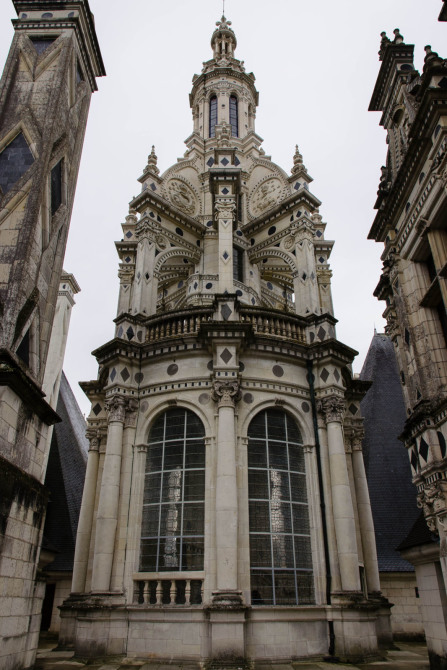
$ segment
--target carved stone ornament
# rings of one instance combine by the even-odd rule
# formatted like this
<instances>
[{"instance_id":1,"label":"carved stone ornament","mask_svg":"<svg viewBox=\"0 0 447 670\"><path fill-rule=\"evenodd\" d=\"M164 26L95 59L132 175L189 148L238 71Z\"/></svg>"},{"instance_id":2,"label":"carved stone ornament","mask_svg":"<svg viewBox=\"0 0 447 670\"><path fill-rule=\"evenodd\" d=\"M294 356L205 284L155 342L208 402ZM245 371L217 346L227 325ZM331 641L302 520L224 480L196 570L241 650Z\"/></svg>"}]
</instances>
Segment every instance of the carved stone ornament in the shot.
<instances>
[{"instance_id":1,"label":"carved stone ornament","mask_svg":"<svg viewBox=\"0 0 447 670\"><path fill-rule=\"evenodd\" d=\"M337 422L342 423L346 407L345 402L343 399L336 396L331 396L318 401L317 410L323 414L326 423Z\"/></svg>"},{"instance_id":2,"label":"carved stone ornament","mask_svg":"<svg viewBox=\"0 0 447 670\"><path fill-rule=\"evenodd\" d=\"M272 177L263 182L256 187L250 199L250 209L253 216L258 216L268 209L270 209L276 205L280 198L282 193L282 183L278 178Z\"/></svg>"},{"instance_id":3,"label":"carved stone ornament","mask_svg":"<svg viewBox=\"0 0 447 670\"><path fill-rule=\"evenodd\" d=\"M135 398L131 398L126 402L125 417L125 427L135 427L136 425L137 414L138 406L138 402Z\"/></svg>"},{"instance_id":4,"label":"carved stone ornament","mask_svg":"<svg viewBox=\"0 0 447 670\"><path fill-rule=\"evenodd\" d=\"M106 411L108 415L109 422L120 422L124 423L125 417L125 413L126 401L124 397L118 396L114 396L105 402L105 407Z\"/></svg>"},{"instance_id":5,"label":"carved stone ornament","mask_svg":"<svg viewBox=\"0 0 447 670\"><path fill-rule=\"evenodd\" d=\"M215 206L216 211L215 216L216 221L220 219L225 219L229 220L234 221L235 215L236 206L234 202L217 202Z\"/></svg>"},{"instance_id":6,"label":"carved stone ornament","mask_svg":"<svg viewBox=\"0 0 447 670\"><path fill-rule=\"evenodd\" d=\"M229 381L214 381L213 388L212 397L215 402L218 402L218 407L234 407L241 397L240 385L238 381L234 380L233 381L227 380Z\"/></svg>"},{"instance_id":7,"label":"carved stone ornament","mask_svg":"<svg viewBox=\"0 0 447 670\"><path fill-rule=\"evenodd\" d=\"M192 216L195 213L197 204L195 195L192 189L182 181L178 179L171 179L168 185L168 190L169 198L176 207L181 210Z\"/></svg>"},{"instance_id":8,"label":"carved stone ornament","mask_svg":"<svg viewBox=\"0 0 447 670\"><path fill-rule=\"evenodd\" d=\"M98 451L99 449L100 442L100 438L96 429L88 428L86 431L86 437L89 441L89 451Z\"/></svg>"}]
</instances>

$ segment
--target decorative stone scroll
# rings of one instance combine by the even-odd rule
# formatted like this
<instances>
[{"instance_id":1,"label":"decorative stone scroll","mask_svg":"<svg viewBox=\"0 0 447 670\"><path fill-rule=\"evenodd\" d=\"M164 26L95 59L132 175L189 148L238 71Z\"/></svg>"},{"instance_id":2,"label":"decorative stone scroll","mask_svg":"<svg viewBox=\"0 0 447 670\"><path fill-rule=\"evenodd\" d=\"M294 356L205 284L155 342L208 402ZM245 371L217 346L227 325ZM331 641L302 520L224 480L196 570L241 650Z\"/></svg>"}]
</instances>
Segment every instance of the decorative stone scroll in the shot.
<instances>
[{"instance_id":1,"label":"decorative stone scroll","mask_svg":"<svg viewBox=\"0 0 447 670\"><path fill-rule=\"evenodd\" d=\"M317 410L323 414L326 424L332 422L337 422L342 423L346 407L345 402L342 398L335 396L329 396L317 402Z\"/></svg>"},{"instance_id":2,"label":"decorative stone scroll","mask_svg":"<svg viewBox=\"0 0 447 670\"><path fill-rule=\"evenodd\" d=\"M241 396L240 385L238 381L231 381L214 381L213 388L212 397L215 402L217 402L219 407L235 407L235 404L240 400Z\"/></svg>"},{"instance_id":3,"label":"decorative stone scroll","mask_svg":"<svg viewBox=\"0 0 447 670\"><path fill-rule=\"evenodd\" d=\"M195 194L191 188L184 182L178 179L171 179L168 186L168 191L170 199L176 207L190 215L194 215L197 205Z\"/></svg>"},{"instance_id":4,"label":"decorative stone scroll","mask_svg":"<svg viewBox=\"0 0 447 670\"><path fill-rule=\"evenodd\" d=\"M227 202L217 202L215 205L216 212L215 215L216 222L221 219L228 220L232 222L234 221L236 208L234 201L229 201L231 202L225 201Z\"/></svg>"},{"instance_id":5,"label":"decorative stone scroll","mask_svg":"<svg viewBox=\"0 0 447 670\"><path fill-rule=\"evenodd\" d=\"M137 400L133 398L127 399L118 395L116 395L106 401L105 406L109 423L114 422L121 422L127 427L135 426L138 404Z\"/></svg>"}]
</instances>

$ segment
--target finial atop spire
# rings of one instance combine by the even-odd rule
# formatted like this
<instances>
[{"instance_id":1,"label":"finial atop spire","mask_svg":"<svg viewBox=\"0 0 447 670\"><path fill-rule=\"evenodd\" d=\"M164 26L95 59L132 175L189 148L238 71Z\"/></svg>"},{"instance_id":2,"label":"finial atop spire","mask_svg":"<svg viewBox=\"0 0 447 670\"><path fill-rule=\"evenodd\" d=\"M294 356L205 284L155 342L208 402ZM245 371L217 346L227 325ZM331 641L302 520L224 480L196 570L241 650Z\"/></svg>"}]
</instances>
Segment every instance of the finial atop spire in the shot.
<instances>
[{"instance_id":1,"label":"finial atop spire","mask_svg":"<svg viewBox=\"0 0 447 670\"><path fill-rule=\"evenodd\" d=\"M211 43L214 53L215 60L229 59L234 57L234 51L237 45L237 41L233 29L231 28L232 22L226 19L225 15L223 14L220 21L215 22L217 27L212 36Z\"/></svg>"},{"instance_id":2,"label":"finial atop spire","mask_svg":"<svg viewBox=\"0 0 447 670\"><path fill-rule=\"evenodd\" d=\"M300 152L299 151L298 145L296 145L295 155L294 153L293 160L294 164L291 171L292 173L293 174L297 172L302 170L304 166L303 163L303 158Z\"/></svg>"},{"instance_id":3,"label":"finial atop spire","mask_svg":"<svg viewBox=\"0 0 447 670\"><path fill-rule=\"evenodd\" d=\"M154 145L152 145L152 149L150 154L148 157L148 161L146 166L144 170L144 173L150 172L156 175L157 175L161 172L157 166L157 157L155 153L155 149Z\"/></svg>"},{"instance_id":4,"label":"finial atop spire","mask_svg":"<svg viewBox=\"0 0 447 670\"><path fill-rule=\"evenodd\" d=\"M426 72L428 68L434 65L438 65L443 62L438 53L432 50L431 46L427 44L424 48L426 55L424 59L424 64L423 71Z\"/></svg>"}]
</instances>

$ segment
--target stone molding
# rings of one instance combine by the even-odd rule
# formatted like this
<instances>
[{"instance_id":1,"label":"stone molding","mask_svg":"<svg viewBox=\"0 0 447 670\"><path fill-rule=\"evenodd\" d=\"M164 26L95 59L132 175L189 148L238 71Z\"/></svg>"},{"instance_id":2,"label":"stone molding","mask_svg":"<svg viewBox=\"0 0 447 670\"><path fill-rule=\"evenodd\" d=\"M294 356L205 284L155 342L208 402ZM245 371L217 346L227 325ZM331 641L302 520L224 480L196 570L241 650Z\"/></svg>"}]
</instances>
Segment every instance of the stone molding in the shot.
<instances>
[{"instance_id":1,"label":"stone molding","mask_svg":"<svg viewBox=\"0 0 447 670\"><path fill-rule=\"evenodd\" d=\"M231 380L221 381L216 380L213 384L213 388L212 397L214 401L218 403L218 407L230 407L234 408L236 404L241 398L240 384L238 380L229 381Z\"/></svg>"},{"instance_id":2,"label":"stone molding","mask_svg":"<svg viewBox=\"0 0 447 670\"><path fill-rule=\"evenodd\" d=\"M117 422L123 423L127 427L135 427L137 414L138 402L133 398L128 399L118 395L115 395L105 402L105 408L108 415L108 423Z\"/></svg>"},{"instance_id":3,"label":"stone molding","mask_svg":"<svg viewBox=\"0 0 447 670\"><path fill-rule=\"evenodd\" d=\"M100 436L99 431L88 427L85 434L88 441L89 439L89 452L98 452L100 444Z\"/></svg>"},{"instance_id":4,"label":"stone molding","mask_svg":"<svg viewBox=\"0 0 447 670\"><path fill-rule=\"evenodd\" d=\"M236 208L236 204L232 201L230 202L217 202L215 205L216 212L215 215L216 222L220 219L229 219L234 222Z\"/></svg>"},{"instance_id":5,"label":"stone molding","mask_svg":"<svg viewBox=\"0 0 447 670\"><path fill-rule=\"evenodd\" d=\"M346 407L344 399L336 396L330 396L317 401L317 409L324 417L325 423L337 422L342 423Z\"/></svg>"}]
</instances>

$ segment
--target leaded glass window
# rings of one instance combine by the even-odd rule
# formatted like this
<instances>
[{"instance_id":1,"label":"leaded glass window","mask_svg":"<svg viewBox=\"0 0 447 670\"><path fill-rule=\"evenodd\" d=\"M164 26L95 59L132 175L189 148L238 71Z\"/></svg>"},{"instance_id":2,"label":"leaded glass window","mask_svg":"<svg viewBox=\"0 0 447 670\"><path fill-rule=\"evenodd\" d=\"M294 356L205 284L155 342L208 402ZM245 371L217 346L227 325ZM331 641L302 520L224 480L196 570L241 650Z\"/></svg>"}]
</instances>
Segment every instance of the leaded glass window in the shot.
<instances>
[{"instance_id":1,"label":"leaded glass window","mask_svg":"<svg viewBox=\"0 0 447 670\"><path fill-rule=\"evenodd\" d=\"M238 100L236 96L232 95L229 100L229 117L232 134L233 137L238 137Z\"/></svg>"},{"instance_id":2,"label":"leaded glass window","mask_svg":"<svg viewBox=\"0 0 447 670\"><path fill-rule=\"evenodd\" d=\"M150 431L145 477L142 523L140 570L147 572L172 571L191 571L203 569L204 539L205 452L204 429L202 422L193 412L182 408L173 408L160 415Z\"/></svg>"},{"instance_id":3,"label":"leaded glass window","mask_svg":"<svg viewBox=\"0 0 447 670\"><path fill-rule=\"evenodd\" d=\"M281 410L269 409L258 414L251 422L248 432L248 466L250 559L252 605L287 605L310 604L314 602L314 593L308 505L303 445L300 431L292 418Z\"/></svg>"},{"instance_id":4,"label":"leaded glass window","mask_svg":"<svg viewBox=\"0 0 447 670\"><path fill-rule=\"evenodd\" d=\"M217 123L217 98L218 97L214 96L210 98L209 105L209 137L215 137L215 127Z\"/></svg>"}]
</instances>

